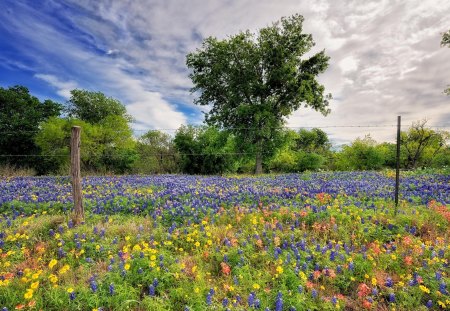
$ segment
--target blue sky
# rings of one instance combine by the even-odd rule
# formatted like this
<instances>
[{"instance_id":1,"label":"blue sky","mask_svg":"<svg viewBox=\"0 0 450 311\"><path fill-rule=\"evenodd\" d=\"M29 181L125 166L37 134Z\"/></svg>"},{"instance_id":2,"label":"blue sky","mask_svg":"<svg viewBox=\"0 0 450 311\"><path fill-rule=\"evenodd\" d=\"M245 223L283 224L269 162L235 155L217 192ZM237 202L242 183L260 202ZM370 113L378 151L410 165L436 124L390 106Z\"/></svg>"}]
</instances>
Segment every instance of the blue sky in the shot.
<instances>
[{"instance_id":1,"label":"blue sky","mask_svg":"<svg viewBox=\"0 0 450 311\"><path fill-rule=\"evenodd\" d=\"M202 108L193 105L193 96L189 92L191 85L185 63L186 54L200 47L202 40L211 35L221 38L248 29L254 32L284 16L299 13L305 17L304 31L312 34L316 42L315 51L324 49L331 57L329 69L319 79L334 97L331 103L332 113L327 117L305 109L296 112L288 119L288 125L294 127L311 126L395 124L397 114L401 114L406 126L417 120L427 118L430 125L450 125L450 96L445 96L442 91L450 82L450 49L440 46L440 35L449 29L450 2L434 0L380 1L216 0L192 0L52 1L48 0L34 1L2 0L0 6L0 86L6 87L18 84L28 87L32 94L42 99L48 98L64 103L73 88L80 88L103 92L122 101L136 121L132 127L138 132L150 129L176 129L182 124L203 122ZM338 128L325 129L335 142L345 142L369 133L377 140L393 140L396 132L391 128Z\"/></svg>"}]
</instances>

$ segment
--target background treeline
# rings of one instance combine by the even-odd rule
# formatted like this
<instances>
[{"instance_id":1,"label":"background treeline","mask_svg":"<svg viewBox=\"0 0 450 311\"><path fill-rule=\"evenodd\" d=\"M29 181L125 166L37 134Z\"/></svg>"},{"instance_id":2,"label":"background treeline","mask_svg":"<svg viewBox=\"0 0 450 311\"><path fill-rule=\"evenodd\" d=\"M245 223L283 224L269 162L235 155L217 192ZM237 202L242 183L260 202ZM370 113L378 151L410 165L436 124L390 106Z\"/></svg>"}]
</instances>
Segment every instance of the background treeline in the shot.
<instances>
[{"instance_id":1,"label":"background treeline","mask_svg":"<svg viewBox=\"0 0 450 311\"><path fill-rule=\"evenodd\" d=\"M69 155L70 130L74 124L82 127L82 146L81 150L82 168L85 174L151 174L174 173L203 174L252 173L255 167L255 153L231 132L208 126L182 126L171 135L161 131L152 130L136 138L130 126L133 120L126 112L126 108L120 102L101 93L73 89L71 99L63 105L49 100L40 101L29 93L28 89L21 85L5 89L0 87L0 166L29 169L39 174L68 174L70 162ZM396 144L386 142L378 143L367 135L337 149L333 147L326 133L318 128L294 130L281 127L262 149L263 167L265 172L298 172L318 170L375 170L395 167ZM450 166L449 133L428 128L425 121L418 121L401 133L401 168L408 169L431 167L440 168ZM242 131L260 131L261 129L243 128Z\"/></svg>"}]
</instances>

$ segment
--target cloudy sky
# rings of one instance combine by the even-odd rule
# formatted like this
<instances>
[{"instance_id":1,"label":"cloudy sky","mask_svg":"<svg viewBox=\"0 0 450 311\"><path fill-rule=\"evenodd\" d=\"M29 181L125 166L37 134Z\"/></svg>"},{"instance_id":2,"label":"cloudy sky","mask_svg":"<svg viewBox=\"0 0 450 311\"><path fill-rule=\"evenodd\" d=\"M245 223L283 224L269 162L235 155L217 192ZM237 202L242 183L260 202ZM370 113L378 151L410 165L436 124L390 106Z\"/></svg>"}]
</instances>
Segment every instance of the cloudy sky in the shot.
<instances>
[{"instance_id":1,"label":"cloudy sky","mask_svg":"<svg viewBox=\"0 0 450 311\"><path fill-rule=\"evenodd\" d=\"M438 0L401 0L369 1L331 0L327 1L275 0L100 0L44 0L40 1L0 0L0 86L7 87L19 84L28 87L32 94L42 99L50 98L63 103L69 98L71 89L80 88L103 92L122 101L136 120L133 126L137 133L150 129L176 129L182 124L198 124L203 121L202 108L193 105L193 98L189 91L192 86L185 63L186 54L200 47L202 40L208 36L225 37L248 29L253 32L278 20L282 17L298 13L305 17L304 31L313 35L316 51L324 49L331 58L329 69L318 78L334 98L331 102L332 113L326 117L304 109L296 112L288 119L288 126L295 127L319 126L325 129L337 145L369 133L377 140L394 140L397 115L401 115L405 128L416 120L427 118L432 126L450 126L450 96L443 95L443 90L450 82L450 48L440 46L441 35L450 28L450 1ZM340 127L348 126L387 125L379 128L367 127Z\"/></svg>"}]
</instances>

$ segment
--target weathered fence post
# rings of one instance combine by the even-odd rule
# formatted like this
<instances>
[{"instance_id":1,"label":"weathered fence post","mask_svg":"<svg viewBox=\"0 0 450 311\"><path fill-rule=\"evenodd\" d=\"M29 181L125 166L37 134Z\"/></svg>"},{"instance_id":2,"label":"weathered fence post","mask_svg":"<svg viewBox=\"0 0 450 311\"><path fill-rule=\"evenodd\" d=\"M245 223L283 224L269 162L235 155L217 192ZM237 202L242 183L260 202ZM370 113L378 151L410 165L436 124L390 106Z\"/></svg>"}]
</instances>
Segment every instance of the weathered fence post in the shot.
<instances>
[{"instance_id":1,"label":"weathered fence post","mask_svg":"<svg viewBox=\"0 0 450 311\"><path fill-rule=\"evenodd\" d=\"M395 193L395 214L396 216L398 211L399 191L399 179L400 159L400 141L401 121L401 116L398 116L397 123L397 141L396 160L396 174Z\"/></svg>"},{"instance_id":2,"label":"weathered fence post","mask_svg":"<svg viewBox=\"0 0 450 311\"><path fill-rule=\"evenodd\" d=\"M72 192L74 204L74 209L75 217L74 221L75 225L77 225L84 221L84 209L82 199L81 175L80 166L80 141L81 127L77 126L73 126L71 133L71 166L72 188Z\"/></svg>"}]
</instances>

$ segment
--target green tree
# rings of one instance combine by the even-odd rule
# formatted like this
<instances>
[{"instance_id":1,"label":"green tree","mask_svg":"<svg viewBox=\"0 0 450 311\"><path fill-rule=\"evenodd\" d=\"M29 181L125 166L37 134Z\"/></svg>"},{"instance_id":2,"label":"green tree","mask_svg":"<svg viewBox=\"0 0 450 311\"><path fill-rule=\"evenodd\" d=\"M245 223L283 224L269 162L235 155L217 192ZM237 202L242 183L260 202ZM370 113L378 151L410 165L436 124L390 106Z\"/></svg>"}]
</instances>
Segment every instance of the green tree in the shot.
<instances>
[{"instance_id":1,"label":"green tree","mask_svg":"<svg viewBox=\"0 0 450 311\"><path fill-rule=\"evenodd\" d=\"M377 143L368 134L364 139L358 138L349 145L345 145L340 152L336 153L336 157L335 168L339 170L376 170L381 168L384 164L385 158L383 152L380 148L377 148Z\"/></svg>"},{"instance_id":2,"label":"green tree","mask_svg":"<svg viewBox=\"0 0 450 311\"><path fill-rule=\"evenodd\" d=\"M41 101L30 94L28 88L21 86L14 86L7 89L0 87L0 154L15 155L15 157L0 157L0 163L35 168L39 173L43 173L46 169L43 165L41 157L25 156L40 154L40 150L34 142L34 137L39 130L39 124L50 117L59 115L61 110L61 105L50 100ZM25 155L24 157L18 155Z\"/></svg>"},{"instance_id":3,"label":"green tree","mask_svg":"<svg viewBox=\"0 0 450 311\"><path fill-rule=\"evenodd\" d=\"M401 140L402 150L406 155L406 168L413 169L422 166L428 166L433 162L433 158L439 155L448 145L449 133L444 131L436 131L426 127L427 120L414 122L406 132L401 132Z\"/></svg>"},{"instance_id":4,"label":"green tree","mask_svg":"<svg viewBox=\"0 0 450 311\"><path fill-rule=\"evenodd\" d=\"M298 137L296 140L296 147L298 150L302 150L307 152L324 153L328 152L331 147L331 144L326 133L322 130L318 128L314 128L310 130L302 129L298 130Z\"/></svg>"},{"instance_id":5,"label":"green tree","mask_svg":"<svg viewBox=\"0 0 450 311\"><path fill-rule=\"evenodd\" d=\"M176 148L180 155L181 169L184 173L193 174L219 174L233 170L233 165L236 157L232 154L235 153L235 142L232 135L226 131L220 131L214 127L203 126L199 127L193 126L182 126L177 131L175 135L174 141Z\"/></svg>"},{"instance_id":6,"label":"green tree","mask_svg":"<svg viewBox=\"0 0 450 311\"><path fill-rule=\"evenodd\" d=\"M178 172L178 167L179 157L172 138L169 134L155 130L150 130L139 138L136 147L138 158L134 165L134 170L139 173L151 174L170 173L174 173Z\"/></svg>"},{"instance_id":7,"label":"green tree","mask_svg":"<svg viewBox=\"0 0 450 311\"><path fill-rule=\"evenodd\" d=\"M81 165L83 170L89 172L105 172L124 173L130 171L133 163L137 157L135 149L135 142L132 136L132 132L127 123L122 117L116 116L109 116L103 120L98 124L91 124L82 120L74 119L51 118L47 121L42 123L40 132L35 136L36 143L46 155L50 155L45 159L51 164L50 168L52 172L63 173L68 173L70 162L70 147L71 128L76 125L81 127Z\"/></svg>"},{"instance_id":8,"label":"green tree","mask_svg":"<svg viewBox=\"0 0 450 311\"><path fill-rule=\"evenodd\" d=\"M297 132L292 130L284 130L282 136L283 144L277 150L269 162L269 168L274 171L281 172L302 172L308 170L316 170L322 167L326 160L331 154L329 150L331 146L327 134L323 131L317 128L311 130L301 129Z\"/></svg>"},{"instance_id":9,"label":"green tree","mask_svg":"<svg viewBox=\"0 0 450 311\"><path fill-rule=\"evenodd\" d=\"M95 92L84 90L76 89L71 91L71 97L67 104L66 111L69 117L85 121L92 124L95 124L100 122L109 116L120 116L131 122L131 117L127 115L125 106L119 101L100 92Z\"/></svg>"},{"instance_id":10,"label":"green tree","mask_svg":"<svg viewBox=\"0 0 450 311\"><path fill-rule=\"evenodd\" d=\"M71 90L72 95L67 108L68 115L65 119L53 118L41 125L41 130L35 139L37 143L45 153L52 154L62 159L54 160L53 172L61 168L65 172L68 165L69 144L72 126L77 125L82 126L81 137L81 154L82 168L87 171L93 171L123 173L130 171L133 163L137 158L132 130L129 124L130 119L126 112L125 106L117 100L107 96L100 92L91 92L83 90Z\"/></svg>"},{"instance_id":11,"label":"green tree","mask_svg":"<svg viewBox=\"0 0 450 311\"><path fill-rule=\"evenodd\" d=\"M303 16L293 15L262 29L256 35L246 31L222 40L210 37L204 41L201 49L187 55L187 66L192 70L190 77L194 85L191 91L199 95L195 102L199 105L211 105L211 109L205 114L207 124L227 129L235 135L239 146L245 146L247 151L253 152L256 156L255 173L262 173L263 156L269 157L274 152L273 143L279 130L285 122L285 118L302 106L310 107L326 115L329 111L327 104L332 95L324 95L324 87L315 78L327 69L329 57L322 51L309 57L305 56L315 44L311 35L303 33Z\"/></svg>"}]
</instances>

